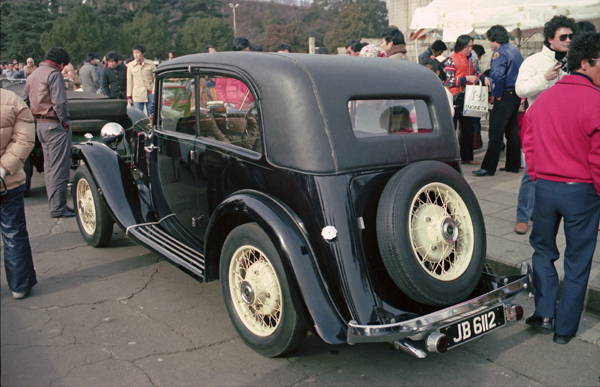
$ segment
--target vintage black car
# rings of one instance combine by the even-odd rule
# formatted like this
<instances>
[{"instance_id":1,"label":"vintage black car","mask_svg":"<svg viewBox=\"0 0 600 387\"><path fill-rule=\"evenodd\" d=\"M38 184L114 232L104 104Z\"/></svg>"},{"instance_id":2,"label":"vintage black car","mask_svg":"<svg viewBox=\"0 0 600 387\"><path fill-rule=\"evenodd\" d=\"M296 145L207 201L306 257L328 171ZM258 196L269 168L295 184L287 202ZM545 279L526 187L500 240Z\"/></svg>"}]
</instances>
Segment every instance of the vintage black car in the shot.
<instances>
[{"instance_id":1,"label":"vintage black car","mask_svg":"<svg viewBox=\"0 0 600 387\"><path fill-rule=\"evenodd\" d=\"M67 91L67 97L71 118L72 142L76 144L85 140L84 135L88 133L99 138L102 127L109 123L119 123L128 133L133 128L133 124L145 117L144 113L127 105L125 100L112 99L100 94L77 91ZM26 186L25 197L29 196L31 184L31 179L34 169L39 173L44 172L44 158L41 144L36 136L35 146L24 165L24 169L26 173ZM0 87L11 90L21 97L25 83L25 79L16 79L12 80L2 79L0 83ZM127 146L128 142L123 142L116 150L127 160L131 158L131 153Z\"/></svg>"},{"instance_id":2,"label":"vintage black car","mask_svg":"<svg viewBox=\"0 0 600 387\"><path fill-rule=\"evenodd\" d=\"M298 346L308 330L328 343L394 342L395 346L422 358L430 352L442 352L523 317L523 309L510 301L530 284L530 266L522 266L522 276L496 277L486 263L486 235L482 212L472 191L461 175L458 149L446 94L438 78L430 70L407 61L316 55L252 53L193 54L163 63L156 69L155 112L152 122L139 121L130 140L134 159L129 163L111 149L122 136L108 132L106 143L92 141L75 146L71 157L81 162L72 185L78 224L85 240L94 247L108 244L116 222L130 238L170 261L200 281L220 280L224 301L234 327L247 345L264 356L281 356Z\"/></svg>"}]
</instances>

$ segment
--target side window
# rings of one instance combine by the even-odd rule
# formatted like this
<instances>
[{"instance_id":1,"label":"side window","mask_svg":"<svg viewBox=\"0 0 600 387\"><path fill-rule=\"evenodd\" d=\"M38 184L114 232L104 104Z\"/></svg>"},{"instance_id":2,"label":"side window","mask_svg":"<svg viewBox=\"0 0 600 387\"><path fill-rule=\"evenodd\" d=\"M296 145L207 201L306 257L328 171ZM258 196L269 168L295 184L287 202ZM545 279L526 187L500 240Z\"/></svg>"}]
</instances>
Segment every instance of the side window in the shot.
<instances>
[{"instance_id":1,"label":"side window","mask_svg":"<svg viewBox=\"0 0 600 387\"><path fill-rule=\"evenodd\" d=\"M244 82L236 78L217 76L209 76L201 78L200 85L201 104L200 129L200 136L259 152L262 152L261 128L258 111L253 94Z\"/></svg>"},{"instance_id":2,"label":"side window","mask_svg":"<svg viewBox=\"0 0 600 387\"><path fill-rule=\"evenodd\" d=\"M424 100L417 100L399 99L397 100L353 100L348 102L348 108L352 124L353 131L357 137L370 137L388 135L420 133L432 133L432 122L428 107Z\"/></svg>"},{"instance_id":3,"label":"side window","mask_svg":"<svg viewBox=\"0 0 600 387\"><path fill-rule=\"evenodd\" d=\"M166 78L161 81L160 86L160 112L158 125L160 129L167 131L176 132L193 135L196 135L195 122L195 81L193 77L176 77L172 78Z\"/></svg>"}]
</instances>

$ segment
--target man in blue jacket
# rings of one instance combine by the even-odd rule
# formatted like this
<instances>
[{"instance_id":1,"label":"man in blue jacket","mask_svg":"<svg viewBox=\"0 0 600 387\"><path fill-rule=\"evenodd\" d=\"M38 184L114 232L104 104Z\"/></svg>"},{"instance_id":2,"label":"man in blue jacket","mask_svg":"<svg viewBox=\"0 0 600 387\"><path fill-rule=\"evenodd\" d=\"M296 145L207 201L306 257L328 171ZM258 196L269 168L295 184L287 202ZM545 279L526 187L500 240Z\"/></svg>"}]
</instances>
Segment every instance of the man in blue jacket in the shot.
<instances>
[{"instance_id":1,"label":"man in blue jacket","mask_svg":"<svg viewBox=\"0 0 600 387\"><path fill-rule=\"evenodd\" d=\"M507 139L505 168L500 168L501 171L519 173L521 164L520 150L521 146L517 123L518 111L521 99L515 92L515 85L519 70L524 58L517 48L509 44L509 36L507 31L503 26L494 25L485 33L494 51L492 55L489 80L485 83L491 86L491 93L494 100L494 107L490 115L488 148L480 170L472 172L477 176L494 176L498 164L504 134Z\"/></svg>"}]
</instances>

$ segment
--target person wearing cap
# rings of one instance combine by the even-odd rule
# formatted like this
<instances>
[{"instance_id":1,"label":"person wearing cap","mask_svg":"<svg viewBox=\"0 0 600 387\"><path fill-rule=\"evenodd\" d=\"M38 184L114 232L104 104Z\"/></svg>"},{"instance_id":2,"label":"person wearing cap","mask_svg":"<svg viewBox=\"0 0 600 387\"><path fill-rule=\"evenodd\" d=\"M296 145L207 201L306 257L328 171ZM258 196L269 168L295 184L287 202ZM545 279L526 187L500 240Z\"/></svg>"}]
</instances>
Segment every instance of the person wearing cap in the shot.
<instances>
[{"instance_id":1,"label":"person wearing cap","mask_svg":"<svg viewBox=\"0 0 600 387\"><path fill-rule=\"evenodd\" d=\"M98 58L96 54L91 52L86 55L85 63L79 71L79 75L82 86L84 92L96 93L101 86L101 78L99 75L96 65Z\"/></svg>"},{"instance_id":2,"label":"person wearing cap","mask_svg":"<svg viewBox=\"0 0 600 387\"><path fill-rule=\"evenodd\" d=\"M154 102L153 85L154 87L154 73L156 66L151 60L145 59L145 54L146 50L144 46L140 44L136 44L132 49L134 60L127 64L127 90L126 95L128 104L132 105L137 109L143 111L145 106L148 116L151 116L153 112Z\"/></svg>"}]
</instances>

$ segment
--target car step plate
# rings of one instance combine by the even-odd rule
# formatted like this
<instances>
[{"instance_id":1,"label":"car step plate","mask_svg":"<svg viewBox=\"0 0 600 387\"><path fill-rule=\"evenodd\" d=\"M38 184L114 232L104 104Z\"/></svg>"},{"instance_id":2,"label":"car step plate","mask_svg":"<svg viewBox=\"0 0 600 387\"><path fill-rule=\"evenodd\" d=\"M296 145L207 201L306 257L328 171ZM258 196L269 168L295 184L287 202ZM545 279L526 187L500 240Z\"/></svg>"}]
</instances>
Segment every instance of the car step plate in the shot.
<instances>
[{"instance_id":1,"label":"car step plate","mask_svg":"<svg viewBox=\"0 0 600 387\"><path fill-rule=\"evenodd\" d=\"M448 349L452 348L482 336L506 324L504 305L500 305L465 319L440 328L439 332L447 336Z\"/></svg>"}]
</instances>

